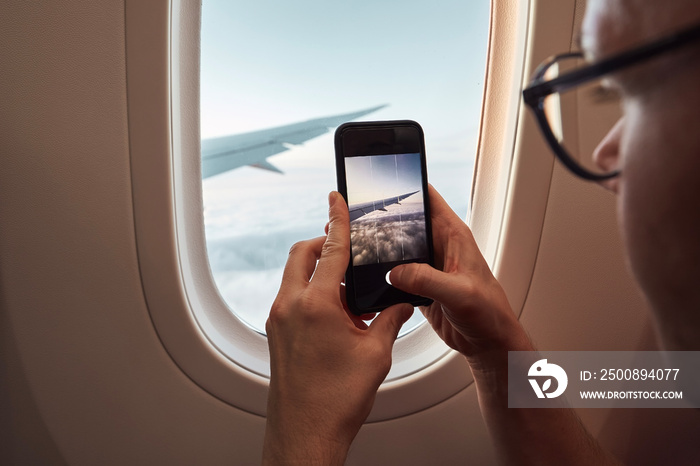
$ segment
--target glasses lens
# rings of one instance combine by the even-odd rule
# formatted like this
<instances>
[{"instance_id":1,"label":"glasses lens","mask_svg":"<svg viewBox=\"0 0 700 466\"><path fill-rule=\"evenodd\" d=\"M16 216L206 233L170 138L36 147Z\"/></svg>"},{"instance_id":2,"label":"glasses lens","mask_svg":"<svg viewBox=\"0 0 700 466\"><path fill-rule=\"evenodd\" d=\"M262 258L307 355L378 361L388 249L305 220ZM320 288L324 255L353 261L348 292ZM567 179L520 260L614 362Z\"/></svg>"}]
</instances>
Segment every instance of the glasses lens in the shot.
<instances>
[{"instance_id":1,"label":"glasses lens","mask_svg":"<svg viewBox=\"0 0 700 466\"><path fill-rule=\"evenodd\" d=\"M608 160L602 168L594 158L595 149L619 119L621 115L620 95L607 83L605 77L581 85L569 90L551 94L544 100L544 111L552 132L576 164L590 173L602 175L615 171L617 167L610 167ZM550 80L584 65L584 60L579 58L570 58L555 62L546 72L545 79Z\"/></svg>"}]
</instances>

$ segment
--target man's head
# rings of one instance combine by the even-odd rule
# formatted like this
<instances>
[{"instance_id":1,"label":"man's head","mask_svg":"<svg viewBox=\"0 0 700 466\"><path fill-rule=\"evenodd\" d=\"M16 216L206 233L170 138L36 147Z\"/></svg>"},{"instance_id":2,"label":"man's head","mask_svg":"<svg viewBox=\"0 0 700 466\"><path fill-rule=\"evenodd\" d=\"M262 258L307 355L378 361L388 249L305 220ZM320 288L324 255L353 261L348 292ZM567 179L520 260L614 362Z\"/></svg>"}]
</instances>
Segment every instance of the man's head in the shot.
<instances>
[{"instance_id":1,"label":"man's head","mask_svg":"<svg viewBox=\"0 0 700 466\"><path fill-rule=\"evenodd\" d=\"M662 339L669 349L700 349L700 42L611 76L610 84L622 94L624 117L597 149L596 157L599 164L609 168L616 166L622 170L620 177L606 185L618 193L618 214L628 258L632 270L653 308ZM587 56L594 61L700 23L700 3L695 0L589 0L582 33L582 43Z\"/></svg>"}]
</instances>

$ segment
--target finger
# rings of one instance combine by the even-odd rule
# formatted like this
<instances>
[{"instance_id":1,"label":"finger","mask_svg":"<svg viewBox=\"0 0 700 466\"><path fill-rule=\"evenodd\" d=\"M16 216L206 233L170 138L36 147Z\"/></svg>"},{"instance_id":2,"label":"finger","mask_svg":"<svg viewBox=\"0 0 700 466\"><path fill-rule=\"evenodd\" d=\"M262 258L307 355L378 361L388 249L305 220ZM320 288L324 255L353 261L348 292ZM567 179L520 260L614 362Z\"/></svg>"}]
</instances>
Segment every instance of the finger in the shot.
<instances>
[{"instance_id":1,"label":"finger","mask_svg":"<svg viewBox=\"0 0 700 466\"><path fill-rule=\"evenodd\" d=\"M430 216L432 224L432 233L436 267L443 270L445 250L449 243L450 234L456 230L463 228L467 228L465 222L452 210L444 199L433 186L429 183L428 188L430 211Z\"/></svg>"},{"instance_id":2,"label":"finger","mask_svg":"<svg viewBox=\"0 0 700 466\"><path fill-rule=\"evenodd\" d=\"M329 230L330 222L325 223L324 232L327 236Z\"/></svg>"},{"instance_id":3,"label":"finger","mask_svg":"<svg viewBox=\"0 0 700 466\"><path fill-rule=\"evenodd\" d=\"M350 236L349 215L346 203L338 192L331 192L329 196L329 231L321 250L321 254L313 281L314 285L328 289L336 289L338 284L342 282L349 262L350 252Z\"/></svg>"},{"instance_id":4,"label":"finger","mask_svg":"<svg viewBox=\"0 0 700 466\"><path fill-rule=\"evenodd\" d=\"M440 228L441 232L443 230L447 231L450 226L462 227L468 229L464 220L460 216L456 214L439 193L433 186L429 184L428 189L429 196L430 214L433 225L437 224Z\"/></svg>"},{"instance_id":5,"label":"finger","mask_svg":"<svg viewBox=\"0 0 700 466\"><path fill-rule=\"evenodd\" d=\"M313 274L316 267L317 260L320 255L326 237L318 237L313 239L295 243L290 250L283 274L281 289L285 289L290 286L298 286L302 284L307 285Z\"/></svg>"},{"instance_id":6,"label":"finger","mask_svg":"<svg viewBox=\"0 0 700 466\"><path fill-rule=\"evenodd\" d=\"M445 270L445 265L463 261L468 262L472 259L481 255L472 233L465 221L454 212L434 187L429 184L429 190L433 238L435 257L435 265L440 270ZM450 245L455 242L459 243L457 248L452 248L451 257L447 257Z\"/></svg>"},{"instance_id":7,"label":"finger","mask_svg":"<svg viewBox=\"0 0 700 466\"><path fill-rule=\"evenodd\" d=\"M458 304L463 294L462 289L456 281L457 279L449 274L439 271L427 264L419 263L413 263L400 265L392 269L390 277L393 286L403 291L413 294L429 298L449 306L451 305Z\"/></svg>"},{"instance_id":8,"label":"finger","mask_svg":"<svg viewBox=\"0 0 700 466\"><path fill-rule=\"evenodd\" d=\"M400 330L403 325L411 316L413 312L413 306L407 303L403 303L389 307L381 312L379 314L369 327L370 332L375 335L389 347L391 347L396 339Z\"/></svg>"},{"instance_id":9,"label":"finger","mask_svg":"<svg viewBox=\"0 0 700 466\"><path fill-rule=\"evenodd\" d=\"M436 217L441 218L452 217L461 220L458 215L454 212L444 199L432 184L428 184L428 190L429 200L431 212L431 217Z\"/></svg>"}]
</instances>

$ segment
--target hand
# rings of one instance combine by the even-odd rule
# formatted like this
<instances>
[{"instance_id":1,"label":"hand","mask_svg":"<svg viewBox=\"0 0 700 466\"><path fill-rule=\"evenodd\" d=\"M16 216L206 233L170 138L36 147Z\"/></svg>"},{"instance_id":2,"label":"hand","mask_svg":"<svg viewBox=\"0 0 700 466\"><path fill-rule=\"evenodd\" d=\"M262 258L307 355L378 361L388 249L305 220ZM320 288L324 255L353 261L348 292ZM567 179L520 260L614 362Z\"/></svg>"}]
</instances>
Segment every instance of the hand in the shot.
<instances>
[{"instance_id":1,"label":"hand","mask_svg":"<svg viewBox=\"0 0 700 466\"><path fill-rule=\"evenodd\" d=\"M370 326L349 312L344 302L344 287L342 283L350 255L349 215L345 202L338 192L329 195L329 224L327 236L297 243L291 249L278 295L273 305L266 325L271 361L271 374L264 453L264 463L343 463L349 446L371 410L378 388L390 369L392 347L401 326L411 315L413 308L407 304L393 306L380 313Z\"/></svg>"},{"instance_id":2,"label":"hand","mask_svg":"<svg viewBox=\"0 0 700 466\"><path fill-rule=\"evenodd\" d=\"M407 264L394 267L390 277L393 286L408 292L433 299L434 303L421 309L429 322L437 333L449 346L467 356L472 366L479 365L482 356L505 350L527 350L531 348L528 338L513 313L503 290L491 272L465 222L456 215L431 185L429 191L436 268L423 264Z\"/></svg>"},{"instance_id":3,"label":"hand","mask_svg":"<svg viewBox=\"0 0 700 466\"><path fill-rule=\"evenodd\" d=\"M504 464L617 464L614 458L604 451L585 429L572 409L508 409L508 351L529 351L533 349L528 337L513 313L502 288L490 271L478 248L468 227L449 207L432 186L429 191L436 268L423 264L407 264L395 267L391 272L392 285L405 291L434 299L433 304L421 309L433 328L448 345L466 356L475 379L480 407L499 456Z\"/></svg>"}]
</instances>

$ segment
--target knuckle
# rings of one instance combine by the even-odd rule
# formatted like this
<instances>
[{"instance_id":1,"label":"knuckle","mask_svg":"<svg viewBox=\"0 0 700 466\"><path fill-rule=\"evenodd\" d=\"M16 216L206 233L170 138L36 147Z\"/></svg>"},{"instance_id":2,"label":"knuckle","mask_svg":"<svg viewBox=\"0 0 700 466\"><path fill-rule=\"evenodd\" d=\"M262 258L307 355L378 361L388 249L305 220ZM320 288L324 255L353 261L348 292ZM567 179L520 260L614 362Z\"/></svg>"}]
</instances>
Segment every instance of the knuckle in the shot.
<instances>
[{"instance_id":1,"label":"knuckle","mask_svg":"<svg viewBox=\"0 0 700 466\"><path fill-rule=\"evenodd\" d=\"M291 256L303 251L306 247L307 243L307 241L297 241L299 242L294 243L291 247L288 254Z\"/></svg>"},{"instance_id":2,"label":"knuckle","mask_svg":"<svg viewBox=\"0 0 700 466\"><path fill-rule=\"evenodd\" d=\"M409 269L408 282L412 288L420 290L424 289L430 282L432 270L428 267L422 266L414 266Z\"/></svg>"},{"instance_id":3,"label":"knuckle","mask_svg":"<svg viewBox=\"0 0 700 466\"><path fill-rule=\"evenodd\" d=\"M302 325L307 326L318 320L322 313L319 300L317 299L312 291L307 289L303 292L295 296L287 296L283 298L277 298L271 307L269 316L266 322L266 331L293 326L302 323Z\"/></svg>"},{"instance_id":4,"label":"knuckle","mask_svg":"<svg viewBox=\"0 0 700 466\"><path fill-rule=\"evenodd\" d=\"M287 307L281 303L279 299L276 299L273 303L270 310L269 316L266 322L266 331L269 332L269 328L273 328L279 325L286 319L288 314Z\"/></svg>"},{"instance_id":5,"label":"knuckle","mask_svg":"<svg viewBox=\"0 0 700 466\"><path fill-rule=\"evenodd\" d=\"M344 222L350 217L346 214L347 210L343 208L336 202L333 206L329 207L329 211L328 212L331 225L335 222Z\"/></svg>"},{"instance_id":6,"label":"knuckle","mask_svg":"<svg viewBox=\"0 0 700 466\"><path fill-rule=\"evenodd\" d=\"M349 251L344 246L341 242L329 236L324 243L322 249L321 253L322 257L325 256L338 256L342 258L347 255L349 258Z\"/></svg>"}]
</instances>

